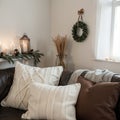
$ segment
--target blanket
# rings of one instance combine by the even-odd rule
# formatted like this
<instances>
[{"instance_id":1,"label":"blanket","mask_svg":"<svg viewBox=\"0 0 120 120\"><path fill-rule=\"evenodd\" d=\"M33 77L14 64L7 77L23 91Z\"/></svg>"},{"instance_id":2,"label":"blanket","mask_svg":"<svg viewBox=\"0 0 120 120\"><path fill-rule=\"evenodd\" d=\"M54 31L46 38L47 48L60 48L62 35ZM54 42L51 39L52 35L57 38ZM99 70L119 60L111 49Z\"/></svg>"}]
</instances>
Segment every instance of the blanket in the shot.
<instances>
[{"instance_id":1,"label":"blanket","mask_svg":"<svg viewBox=\"0 0 120 120\"><path fill-rule=\"evenodd\" d=\"M87 69L81 69L77 70L74 72L73 73L71 76L70 80L69 80L68 84L72 84L76 83L78 78L82 73L86 71L86 75L85 73L84 77L85 78L92 81L97 82L102 82L102 81L106 82L110 82L112 78L115 73L112 72L108 70L105 70L97 69L93 71L91 71Z\"/></svg>"}]
</instances>

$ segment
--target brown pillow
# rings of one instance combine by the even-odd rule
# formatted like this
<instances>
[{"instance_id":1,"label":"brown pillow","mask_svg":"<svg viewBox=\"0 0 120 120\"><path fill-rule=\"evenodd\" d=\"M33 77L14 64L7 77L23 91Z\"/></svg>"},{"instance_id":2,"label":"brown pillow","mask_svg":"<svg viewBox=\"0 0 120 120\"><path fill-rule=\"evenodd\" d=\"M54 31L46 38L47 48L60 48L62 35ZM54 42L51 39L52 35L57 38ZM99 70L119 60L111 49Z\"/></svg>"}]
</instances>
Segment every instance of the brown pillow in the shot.
<instances>
[{"instance_id":1,"label":"brown pillow","mask_svg":"<svg viewBox=\"0 0 120 120\"><path fill-rule=\"evenodd\" d=\"M115 108L120 94L120 83L116 82L106 82L96 83L85 79L80 76L78 79L78 82L81 83L81 89L79 94L78 99L76 106L76 112L77 120L116 120L116 115L114 111Z\"/></svg>"}]
</instances>

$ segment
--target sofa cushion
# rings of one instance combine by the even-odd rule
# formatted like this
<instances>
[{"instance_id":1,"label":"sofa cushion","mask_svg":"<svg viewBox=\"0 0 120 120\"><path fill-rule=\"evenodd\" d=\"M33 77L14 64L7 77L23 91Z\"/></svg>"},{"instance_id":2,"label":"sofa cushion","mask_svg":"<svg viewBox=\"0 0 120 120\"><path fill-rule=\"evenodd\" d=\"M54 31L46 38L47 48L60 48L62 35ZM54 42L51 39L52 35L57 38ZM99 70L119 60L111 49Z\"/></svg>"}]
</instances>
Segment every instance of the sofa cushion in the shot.
<instances>
[{"instance_id":1,"label":"sofa cushion","mask_svg":"<svg viewBox=\"0 0 120 120\"><path fill-rule=\"evenodd\" d=\"M13 108L5 107L0 107L0 120L22 120L21 117L21 116L25 111Z\"/></svg>"},{"instance_id":2,"label":"sofa cushion","mask_svg":"<svg viewBox=\"0 0 120 120\"><path fill-rule=\"evenodd\" d=\"M96 83L89 80L85 79L80 76L78 79L78 82L81 83L81 89L76 106L76 110L77 118L79 120L79 119L84 120L116 120L116 115L114 111L115 108L119 98L120 92L120 83L116 82L104 82Z\"/></svg>"},{"instance_id":3,"label":"sofa cushion","mask_svg":"<svg viewBox=\"0 0 120 120\"><path fill-rule=\"evenodd\" d=\"M2 99L4 99L8 93L12 84L13 80L14 74L15 69L13 68L7 68L9 69L0 70L0 101L1 103Z\"/></svg>"},{"instance_id":4,"label":"sofa cushion","mask_svg":"<svg viewBox=\"0 0 120 120\"><path fill-rule=\"evenodd\" d=\"M63 85L61 86L67 85L71 76L73 72L69 71L63 71L59 81L59 86L60 86Z\"/></svg>"}]
</instances>

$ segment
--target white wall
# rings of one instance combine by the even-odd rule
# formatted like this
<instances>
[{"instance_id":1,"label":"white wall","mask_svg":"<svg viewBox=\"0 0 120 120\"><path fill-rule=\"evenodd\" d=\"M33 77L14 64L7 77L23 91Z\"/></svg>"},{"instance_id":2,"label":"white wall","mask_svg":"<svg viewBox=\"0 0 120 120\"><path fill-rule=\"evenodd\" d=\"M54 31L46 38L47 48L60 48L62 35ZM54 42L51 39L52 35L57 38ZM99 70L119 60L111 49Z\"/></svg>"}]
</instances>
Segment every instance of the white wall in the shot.
<instances>
[{"instance_id":1,"label":"white wall","mask_svg":"<svg viewBox=\"0 0 120 120\"><path fill-rule=\"evenodd\" d=\"M69 40L68 43L68 53L67 51L69 61L67 61L69 66L69 69L76 69L83 68L94 69L98 68L103 69L107 69L111 70L115 72L119 72L120 74L120 63L111 63L99 61L95 61L94 52L95 54L95 38L96 20L96 0L52 0L51 7L51 36L56 36L57 34L66 35L64 34L68 35ZM84 20L88 25L89 27L89 35L85 42L79 43L75 42L72 38L71 34L71 30L73 25L77 20L78 17L77 12L77 11L82 8L84 8L85 9ZM56 55L56 52L54 48L55 53Z\"/></svg>"},{"instance_id":2,"label":"white wall","mask_svg":"<svg viewBox=\"0 0 120 120\"><path fill-rule=\"evenodd\" d=\"M96 61L94 59L95 38L96 18L96 0L0 0L0 41L10 41L10 39L17 39L22 36L23 33L27 33L31 40L31 44L32 48L37 49L38 49L46 55L43 59L42 57L42 63L40 63L44 66L51 66L55 65L56 53L57 55L56 50L54 44L50 38L54 37L58 34L63 35L68 35L67 60L69 70L70 69L86 68L91 69L101 68L102 69L108 69L120 73L120 64L118 63L112 63ZM90 33L89 34L88 38L82 43L78 43L73 40L71 34L71 30L73 25L77 20L78 16L77 11L82 8L86 9L85 10L84 21L88 24Z\"/></svg>"},{"instance_id":3,"label":"white wall","mask_svg":"<svg viewBox=\"0 0 120 120\"><path fill-rule=\"evenodd\" d=\"M17 39L17 40L25 33L29 36L31 40L31 44L32 48L37 49L41 50L39 51L45 54L45 56L46 57L42 58L42 64L43 66L46 61L48 48L48 43L50 36L50 0L0 0L0 42L3 41L5 42L6 40L6 45L12 39Z\"/></svg>"}]
</instances>

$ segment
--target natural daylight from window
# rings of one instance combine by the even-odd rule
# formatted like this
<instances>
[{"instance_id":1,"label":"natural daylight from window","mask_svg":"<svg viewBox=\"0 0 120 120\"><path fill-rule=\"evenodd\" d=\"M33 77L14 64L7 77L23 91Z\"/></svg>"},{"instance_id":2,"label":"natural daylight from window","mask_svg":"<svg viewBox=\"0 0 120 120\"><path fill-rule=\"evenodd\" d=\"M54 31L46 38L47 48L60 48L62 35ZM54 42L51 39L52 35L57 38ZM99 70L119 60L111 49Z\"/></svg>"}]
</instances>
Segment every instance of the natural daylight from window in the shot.
<instances>
[{"instance_id":1,"label":"natural daylight from window","mask_svg":"<svg viewBox=\"0 0 120 120\"><path fill-rule=\"evenodd\" d=\"M96 55L96 59L110 61L116 62L120 62L120 0L98 0L97 11L97 34L96 38L97 42L96 47L97 50Z\"/></svg>"}]
</instances>

